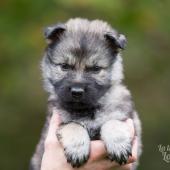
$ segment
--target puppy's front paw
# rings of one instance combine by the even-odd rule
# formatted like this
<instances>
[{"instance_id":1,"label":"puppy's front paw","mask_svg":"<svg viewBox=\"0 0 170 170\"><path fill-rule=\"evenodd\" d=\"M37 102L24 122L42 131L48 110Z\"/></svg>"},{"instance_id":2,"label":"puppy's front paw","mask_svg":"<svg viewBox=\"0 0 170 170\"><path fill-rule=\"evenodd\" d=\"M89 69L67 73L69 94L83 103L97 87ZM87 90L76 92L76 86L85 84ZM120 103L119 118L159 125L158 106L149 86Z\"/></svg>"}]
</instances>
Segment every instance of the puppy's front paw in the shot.
<instances>
[{"instance_id":1,"label":"puppy's front paw","mask_svg":"<svg viewBox=\"0 0 170 170\"><path fill-rule=\"evenodd\" d=\"M68 162L74 167L79 167L87 162L87 161L89 157L90 149L90 138L89 138L87 130L82 127L81 125L74 123L70 123L66 125L65 125L57 132L57 136L59 140L62 144L63 145L65 154L67 161Z\"/></svg>"},{"instance_id":2,"label":"puppy's front paw","mask_svg":"<svg viewBox=\"0 0 170 170\"><path fill-rule=\"evenodd\" d=\"M108 157L111 161L115 161L121 165L124 164L126 164L128 160L129 156L132 156L132 144L129 142L124 142L122 143L113 144L112 142L112 145L108 144L106 144L107 151L108 153Z\"/></svg>"},{"instance_id":3,"label":"puppy's front paw","mask_svg":"<svg viewBox=\"0 0 170 170\"><path fill-rule=\"evenodd\" d=\"M132 148L132 139L131 134L125 122L123 122L116 120L112 120L107 122L102 126L101 131L101 138L104 142L108 153L108 157L111 161L115 161L121 165L127 163L129 156L131 156Z\"/></svg>"},{"instance_id":4,"label":"puppy's front paw","mask_svg":"<svg viewBox=\"0 0 170 170\"><path fill-rule=\"evenodd\" d=\"M89 157L89 143L81 141L77 142L75 142L69 145L64 147L64 149L67 161L68 162L74 167L79 167L87 162L87 161Z\"/></svg>"}]
</instances>

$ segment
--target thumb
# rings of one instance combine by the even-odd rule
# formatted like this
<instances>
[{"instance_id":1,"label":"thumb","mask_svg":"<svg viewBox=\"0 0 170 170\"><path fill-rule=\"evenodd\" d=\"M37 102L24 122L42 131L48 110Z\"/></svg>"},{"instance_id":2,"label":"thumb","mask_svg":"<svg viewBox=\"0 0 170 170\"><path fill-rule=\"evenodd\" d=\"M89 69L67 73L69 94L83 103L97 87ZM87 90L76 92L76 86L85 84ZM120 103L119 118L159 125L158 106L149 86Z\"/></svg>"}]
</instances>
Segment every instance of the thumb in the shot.
<instances>
[{"instance_id":1,"label":"thumb","mask_svg":"<svg viewBox=\"0 0 170 170\"><path fill-rule=\"evenodd\" d=\"M46 139L46 142L50 141L54 141L54 140L58 141L56 136L56 132L61 122L60 118L58 113L54 110L52 114L51 119L49 123L49 127Z\"/></svg>"}]
</instances>

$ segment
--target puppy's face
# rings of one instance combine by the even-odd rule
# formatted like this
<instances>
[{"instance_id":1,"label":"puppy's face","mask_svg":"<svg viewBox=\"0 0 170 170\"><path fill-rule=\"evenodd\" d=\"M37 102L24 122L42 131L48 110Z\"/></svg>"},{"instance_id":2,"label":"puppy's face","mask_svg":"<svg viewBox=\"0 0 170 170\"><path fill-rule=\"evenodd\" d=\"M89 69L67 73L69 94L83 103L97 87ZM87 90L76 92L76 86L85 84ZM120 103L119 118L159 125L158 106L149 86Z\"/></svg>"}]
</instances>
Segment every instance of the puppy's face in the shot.
<instances>
[{"instance_id":1,"label":"puppy's face","mask_svg":"<svg viewBox=\"0 0 170 170\"><path fill-rule=\"evenodd\" d=\"M42 66L46 89L54 96L57 96L59 102L61 106L70 111L79 112L97 108L98 107L98 101L108 90L113 84L113 73L114 67L119 67L114 64L121 65L121 61L118 57L119 50L118 43L116 46L116 41L114 42L112 47L110 47L111 40L109 40L110 33L109 32L108 37L102 33L95 33L88 31L81 31L79 30L75 31L60 25L61 26L55 26L50 29L54 29L53 31L49 29L47 30L46 34L49 44L44 58L42 64ZM121 69L117 74L120 74Z\"/></svg>"}]
</instances>

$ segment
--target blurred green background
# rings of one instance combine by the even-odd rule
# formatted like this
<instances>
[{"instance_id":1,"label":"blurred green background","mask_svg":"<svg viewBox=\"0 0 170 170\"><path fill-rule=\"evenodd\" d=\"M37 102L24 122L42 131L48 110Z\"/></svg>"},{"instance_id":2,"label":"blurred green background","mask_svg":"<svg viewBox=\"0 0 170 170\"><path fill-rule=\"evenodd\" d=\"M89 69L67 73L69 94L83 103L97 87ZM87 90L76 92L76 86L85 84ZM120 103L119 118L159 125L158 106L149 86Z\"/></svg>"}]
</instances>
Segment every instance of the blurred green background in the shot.
<instances>
[{"instance_id":1,"label":"blurred green background","mask_svg":"<svg viewBox=\"0 0 170 170\"><path fill-rule=\"evenodd\" d=\"M127 48L124 52L124 59L126 80L125 81L133 95L137 110L139 111L143 126L143 137L144 149L139 168L139 170L166 170L170 169L170 164L166 163L158 149L158 144L166 145L170 144L170 135L169 131L170 125L170 114L169 110L170 106L170 14L170 0L144 0L140 1L132 0L51 0L1 0L0 3L0 170L24 170L28 169L29 160L34 150L36 144L39 138L40 132L44 122L46 110L46 104L47 96L42 87L42 82L39 64L44 50L45 44L42 34L43 27L61 21L65 21L72 17L83 17L91 19L99 18L107 21L128 37L128 44Z\"/></svg>"}]
</instances>

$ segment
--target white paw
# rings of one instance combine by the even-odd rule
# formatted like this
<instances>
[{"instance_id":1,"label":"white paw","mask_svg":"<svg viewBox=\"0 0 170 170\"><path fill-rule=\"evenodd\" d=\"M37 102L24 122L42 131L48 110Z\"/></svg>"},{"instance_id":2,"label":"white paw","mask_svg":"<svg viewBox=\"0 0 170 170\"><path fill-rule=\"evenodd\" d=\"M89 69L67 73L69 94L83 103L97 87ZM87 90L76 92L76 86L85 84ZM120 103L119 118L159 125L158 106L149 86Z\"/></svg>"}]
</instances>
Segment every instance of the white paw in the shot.
<instances>
[{"instance_id":1,"label":"white paw","mask_svg":"<svg viewBox=\"0 0 170 170\"><path fill-rule=\"evenodd\" d=\"M89 157L90 149L90 139L88 133L86 129L79 125L74 123L70 123L70 124L65 125L57 132L57 136L60 142L62 143L67 161L68 162L74 167L79 167L85 163L86 163Z\"/></svg>"},{"instance_id":2,"label":"white paw","mask_svg":"<svg viewBox=\"0 0 170 170\"><path fill-rule=\"evenodd\" d=\"M126 124L126 123L120 121L112 120L103 125L101 129L101 138L104 142L108 153L108 157L111 161L115 161L121 165L122 164L126 164L128 160L129 156L131 156L132 148L132 139L131 134L127 125Z\"/></svg>"},{"instance_id":3,"label":"white paw","mask_svg":"<svg viewBox=\"0 0 170 170\"><path fill-rule=\"evenodd\" d=\"M121 165L124 164L126 164L128 160L129 156L132 156L132 145L130 141L129 142L115 143L113 144L112 142L112 145L105 143L108 155L108 157L111 161L115 161Z\"/></svg>"},{"instance_id":4,"label":"white paw","mask_svg":"<svg viewBox=\"0 0 170 170\"><path fill-rule=\"evenodd\" d=\"M78 141L80 142L76 141L78 142L73 142L69 145L68 146L64 146L64 150L66 157L67 161L74 167L79 167L85 163L86 163L89 157L90 146L90 142L84 141Z\"/></svg>"}]
</instances>

